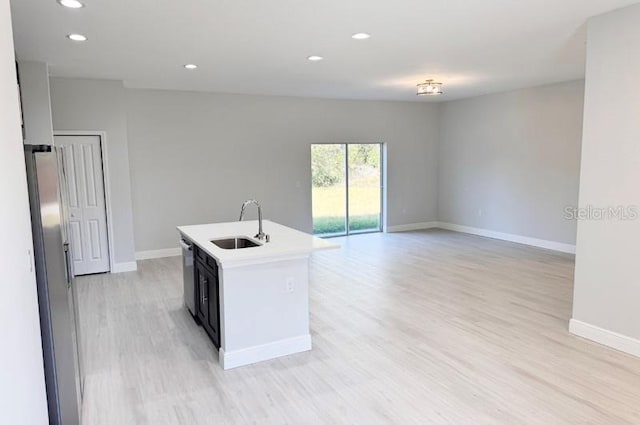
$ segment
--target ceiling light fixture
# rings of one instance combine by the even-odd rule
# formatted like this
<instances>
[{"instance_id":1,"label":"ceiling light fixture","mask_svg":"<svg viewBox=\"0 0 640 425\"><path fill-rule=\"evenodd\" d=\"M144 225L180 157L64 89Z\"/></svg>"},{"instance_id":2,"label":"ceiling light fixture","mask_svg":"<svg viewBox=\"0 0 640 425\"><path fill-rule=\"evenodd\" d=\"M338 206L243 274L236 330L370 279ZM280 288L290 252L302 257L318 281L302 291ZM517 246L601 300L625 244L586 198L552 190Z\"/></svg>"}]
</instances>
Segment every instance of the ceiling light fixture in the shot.
<instances>
[{"instance_id":1,"label":"ceiling light fixture","mask_svg":"<svg viewBox=\"0 0 640 425\"><path fill-rule=\"evenodd\" d=\"M77 0L58 0L58 3L63 6L68 8L77 9L82 8L86 5Z\"/></svg>"},{"instance_id":2,"label":"ceiling light fixture","mask_svg":"<svg viewBox=\"0 0 640 425\"><path fill-rule=\"evenodd\" d=\"M183 66L185 67L184 68L188 69L189 70L193 70L197 68L198 66L194 64L187 64Z\"/></svg>"},{"instance_id":3,"label":"ceiling light fixture","mask_svg":"<svg viewBox=\"0 0 640 425\"><path fill-rule=\"evenodd\" d=\"M443 94L442 87L442 83L435 82L431 78L424 83L418 84L417 87L418 89L416 95L438 95Z\"/></svg>"},{"instance_id":4,"label":"ceiling light fixture","mask_svg":"<svg viewBox=\"0 0 640 425\"><path fill-rule=\"evenodd\" d=\"M368 39L372 36L370 34L366 33L356 33L352 35L352 38L358 40L363 40Z\"/></svg>"},{"instance_id":5,"label":"ceiling light fixture","mask_svg":"<svg viewBox=\"0 0 640 425\"><path fill-rule=\"evenodd\" d=\"M322 56L314 55L312 55L307 57L307 59L310 61L320 61L324 59Z\"/></svg>"},{"instance_id":6,"label":"ceiling light fixture","mask_svg":"<svg viewBox=\"0 0 640 425\"><path fill-rule=\"evenodd\" d=\"M79 41L77 42L87 41L87 37L83 35L79 34L70 34L66 37L73 41Z\"/></svg>"}]
</instances>

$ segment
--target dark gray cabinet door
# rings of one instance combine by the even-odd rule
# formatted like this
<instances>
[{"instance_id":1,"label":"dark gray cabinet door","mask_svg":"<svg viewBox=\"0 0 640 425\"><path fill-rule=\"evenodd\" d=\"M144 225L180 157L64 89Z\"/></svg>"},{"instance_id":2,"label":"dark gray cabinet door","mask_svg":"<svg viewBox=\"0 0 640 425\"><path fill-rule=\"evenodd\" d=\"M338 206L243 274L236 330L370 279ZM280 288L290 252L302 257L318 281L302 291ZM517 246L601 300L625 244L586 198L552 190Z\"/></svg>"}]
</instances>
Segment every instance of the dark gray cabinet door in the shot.
<instances>
[{"instance_id":1,"label":"dark gray cabinet door","mask_svg":"<svg viewBox=\"0 0 640 425\"><path fill-rule=\"evenodd\" d=\"M196 305L197 314L196 315L202 325L206 324L207 320L208 305L207 298L207 294L208 286L207 277L204 266L197 260L194 265L194 275L196 288L196 296L197 300Z\"/></svg>"},{"instance_id":2,"label":"dark gray cabinet door","mask_svg":"<svg viewBox=\"0 0 640 425\"><path fill-rule=\"evenodd\" d=\"M219 286L218 275L212 273L207 276L208 292L207 290L208 298L207 328L209 335L217 348L220 346L219 317Z\"/></svg>"},{"instance_id":3,"label":"dark gray cabinet door","mask_svg":"<svg viewBox=\"0 0 640 425\"><path fill-rule=\"evenodd\" d=\"M215 264L214 260L207 261L208 257L203 260L198 256L195 262L194 273L196 288L196 295L198 300L196 304L197 310L197 316L205 330L216 347L219 348L220 344L219 310L219 283L217 266L214 268L206 265L207 263L211 264Z\"/></svg>"}]
</instances>

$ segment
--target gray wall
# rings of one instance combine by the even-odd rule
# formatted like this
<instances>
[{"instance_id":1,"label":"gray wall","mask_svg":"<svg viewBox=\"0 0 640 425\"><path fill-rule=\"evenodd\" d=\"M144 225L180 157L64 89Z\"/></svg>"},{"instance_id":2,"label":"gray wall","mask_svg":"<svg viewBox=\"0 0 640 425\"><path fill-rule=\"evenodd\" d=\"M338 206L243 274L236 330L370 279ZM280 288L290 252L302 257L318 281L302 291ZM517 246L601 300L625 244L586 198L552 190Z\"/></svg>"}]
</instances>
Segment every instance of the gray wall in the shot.
<instances>
[{"instance_id":1,"label":"gray wall","mask_svg":"<svg viewBox=\"0 0 640 425\"><path fill-rule=\"evenodd\" d=\"M263 202L266 217L304 231L311 231L310 143L383 142L388 143L388 222L391 226L436 220L437 105L401 102L344 101L127 89L128 132L134 211L134 223L137 251L176 247L175 225L237 220L240 205L244 200L255 197Z\"/></svg>"},{"instance_id":2,"label":"gray wall","mask_svg":"<svg viewBox=\"0 0 640 425\"><path fill-rule=\"evenodd\" d=\"M0 424L40 425L48 423L35 274L32 267L33 262L31 228L18 101L18 94L9 4L9 0L0 0L0 152L0 195L2 199L0 210L0 325L0 339L2 346L0 353Z\"/></svg>"},{"instance_id":3,"label":"gray wall","mask_svg":"<svg viewBox=\"0 0 640 425\"><path fill-rule=\"evenodd\" d=\"M112 214L113 237L115 263L126 264L134 261L134 247L129 158L127 139L127 123L125 107L125 90L120 81L71 79L51 78L51 99L54 130L74 130L105 131L107 136L106 141L111 192Z\"/></svg>"},{"instance_id":4,"label":"gray wall","mask_svg":"<svg viewBox=\"0 0 640 425\"><path fill-rule=\"evenodd\" d=\"M55 130L107 130L112 191L117 219L115 231L117 261L131 261L135 252L176 247L175 225L237 219L240 202L253 196L263 201L267 217L307 232L311 229L310 143L386 142L388 147L388 225L395 226L436 220L564 243L575 244L575 222L564 219L564 206L577 204L583 93L583 81L527 89L440 104L328 100L131 89L113 81L52 78L51 85Z\"/></svg>"},{"instance_id":5,"label":"gray wall","mask_svg":"<svg viewBox=\"0 0 640 425\"><path fill-rule=\"evenodd\" d=\"M603 207L640 204L640 85L637 80L640 71L640 4L591 19L588 26L584 135L582 147L580 206ZM574 299L574 319L581 322L636 339L634 345L636 353L640 353L637 341L640 337L640 283L640 219L626 220L580 220L578 227ZM610 333L606 338L612 340Z\"/></svg>"},{"instance_id":6,"label":"gray wall","mask_svg":"<svg viewBox=\"0 0 640 425\"><path fill-rule=\"evenodd\" d=\"M53 132L51 112L49 79L48 66L45 62L19 61L19 67L21 90L22 105L25 133L25 144L53 144Z\"/></svg>"},{"instance_id":7,"label":"gray wall","mask_svg":"<svg viewBox=\"0 0 640 425\"><path fill-rule=\"evenodd\" d=\"M443 103L440 110L438 213L439 221L569 244L575 244L576 222L564 219L564 207L577 205L583 104L583 80L532 88Z\"/></svg>"}]
</instances>

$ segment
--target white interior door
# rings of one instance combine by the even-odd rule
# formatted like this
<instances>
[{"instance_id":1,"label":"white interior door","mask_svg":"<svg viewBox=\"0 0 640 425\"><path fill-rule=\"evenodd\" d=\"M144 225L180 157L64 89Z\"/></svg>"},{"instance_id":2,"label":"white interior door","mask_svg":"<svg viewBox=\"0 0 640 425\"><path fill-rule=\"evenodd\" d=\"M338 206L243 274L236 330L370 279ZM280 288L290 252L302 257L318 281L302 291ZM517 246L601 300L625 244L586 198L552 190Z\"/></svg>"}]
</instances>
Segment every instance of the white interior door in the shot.
<instances>
[{"instance_id":1,"label":"white interior door","mask_svg":"<svg viewBox=\"0 0 640 425\"><path fill-rule=\"evenodd\" d=\"M99 136L55 136L55 145L63 147L67 183L69 194L68 206L69 216L70 241L75 275L81 275L106 272L110 271L105 194L101 149L101 141Z\"/></svg>"}]
</instances>

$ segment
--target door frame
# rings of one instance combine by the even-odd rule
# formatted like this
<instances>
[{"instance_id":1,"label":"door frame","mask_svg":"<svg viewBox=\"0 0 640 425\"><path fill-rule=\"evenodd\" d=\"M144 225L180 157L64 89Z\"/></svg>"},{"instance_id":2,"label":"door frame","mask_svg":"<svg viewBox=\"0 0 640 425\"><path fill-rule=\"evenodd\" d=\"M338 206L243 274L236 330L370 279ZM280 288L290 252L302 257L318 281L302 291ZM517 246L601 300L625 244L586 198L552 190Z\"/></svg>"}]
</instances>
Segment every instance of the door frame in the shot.
<instances>
[{"instance_id":1,"label":"door frame","mask_svg":"<svg viewBox=\"0 0 640 425\"><path fill-rule=\"evenodd\" d=\"M103 182L105 197L105 202L107 226L107 235L109 255L109 273L113 273L115 266L113 240L113 218L111 200L111 194L108 157L107 152L107 136L105 131L66 130L55 130L53 134L54 136L54 147L55 145L55 136L93 136L99 138L100 144L101 159L103 174Z\"/></svg>"},{"instance_id":2,"label":"door frame","mask_svg":"<svg viewBox=\"0 0 640 425\"><path fill-rule=\"evenodd\" d=\"M372 233L388 233L388 202L387 179L388 175L387 171L388 153L388 149L387 142L381 141L374 142L368 141L357 141L351 140L338 142L332 141L324 141L320 142L316 141L311 142L309 146L316 145L346 145L345 150L346 201L345 228L345 234L317 235L313 235L321 238L344 237L354 235ZM369 230L351 233L348 228L348 220L349 210L348 201L349 197L348 192L348 144L371 144L380 145L380 162L381 184L380 188L381 196L381 220L379 228L375 230ZM313 184L310 176L310 188L311 220L313 224ZM312 162L311 153L308 160L310 165ZM311 152L310 148L307 152Z\"/></svg>"}]
</instances>

